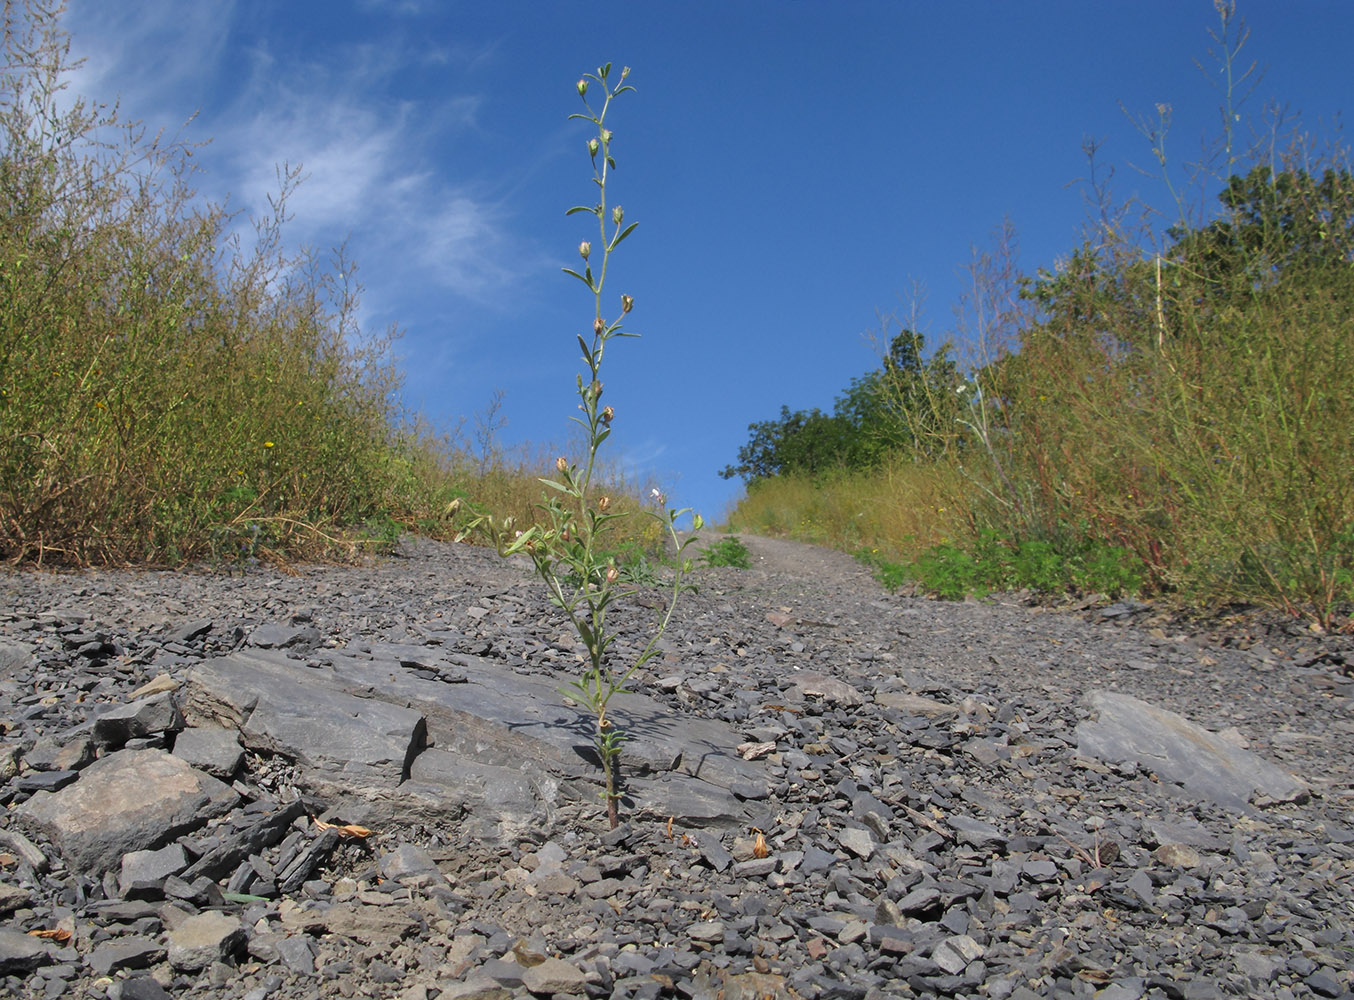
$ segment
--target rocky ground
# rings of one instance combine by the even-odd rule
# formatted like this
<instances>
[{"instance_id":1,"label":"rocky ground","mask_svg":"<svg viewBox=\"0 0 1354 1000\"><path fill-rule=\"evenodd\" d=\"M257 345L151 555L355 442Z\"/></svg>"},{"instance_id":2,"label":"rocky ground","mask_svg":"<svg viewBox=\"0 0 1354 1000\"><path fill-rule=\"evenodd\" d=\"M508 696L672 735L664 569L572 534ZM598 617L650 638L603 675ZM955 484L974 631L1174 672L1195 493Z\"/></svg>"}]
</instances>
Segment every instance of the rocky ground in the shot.
<instances>
[{"instance_id":1,"label":"rocky ground","mask_svg":"<svg viewBox=\"0 0 1354 1000\"><path fill-rule=\"evenodd\" d=\"M0 612L0 985L22 997L388 997L857 998L893 996L1173 998L1349 996L1354 985L1354 641L1277 619L1239 618L1189 630L1141 605L1092 601L1057 612L1009 599L955 604L887 594L847 557L790 543L748 538L754 569L702 569L656 659L615 713L628 731L622 827L606 829L584 717L557 692L577 665L578 647L525 569L470 548L415 542L367 567L213 572L3 573ZM644 588L622 625L621 654L644 645L658 593Z\"/></svg>"}]
</instances>

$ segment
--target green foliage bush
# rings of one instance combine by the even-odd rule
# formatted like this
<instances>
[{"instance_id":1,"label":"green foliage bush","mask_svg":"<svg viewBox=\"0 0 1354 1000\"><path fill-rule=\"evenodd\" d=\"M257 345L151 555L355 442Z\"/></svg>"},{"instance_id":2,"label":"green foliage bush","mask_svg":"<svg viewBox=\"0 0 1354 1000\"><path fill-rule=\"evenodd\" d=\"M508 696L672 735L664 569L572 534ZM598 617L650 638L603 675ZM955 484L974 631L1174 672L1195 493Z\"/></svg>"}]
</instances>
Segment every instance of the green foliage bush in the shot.
<instances>
[{"instance_id":1,"label":"green foliage bush","mask_svg":"<svg viewBox=\"0 0 1354 1000\"><path fill-rule=\"evenodd\" d=\"M728 535L708 546L701 557L704 565L708 567L727 567L743 569L750 568L750 554L742 541L735 536Z\"/></svg>"},{"instance_id":2,"label":"green foliage bush","mask_svg":"<svg viewBox=\"0 0 1354 1000\"><path fill-rule=\"evenodd\" d=\"M929 458L941 455L960 440L955 420L959 410L954 390L961 382L957 365L945 347L926 360L923 335L904 328L891 340L880 367L854 380L837 400L830 416L817 409L792 411L783 405L779 418L749 424L750 439L739 451L737 464L726 466L719 474L726 479L741 477L749 486L773 476L811 475L877 468L898 453Z\"/></svg>"},{"instance_id":3,"label":"green foliage bush","mask_svg":"<svg viewBox=\"0 0 1354 1000\"><path fill-rule=\"evenodd\" d=\"M927 549L905 564L876 563L881 581L895 589L907 580L916 580L923 588L947 599L958 599L969 595L1024 588L1044 593L1097 592L1110 596L1137 593L1143 584L1130 553L1124 549L1109 547L1086 538L1065 537L1059 540L1025 539L1013 543L989 529L964 545L949 543Z\"/></svg>"}]
</instances>

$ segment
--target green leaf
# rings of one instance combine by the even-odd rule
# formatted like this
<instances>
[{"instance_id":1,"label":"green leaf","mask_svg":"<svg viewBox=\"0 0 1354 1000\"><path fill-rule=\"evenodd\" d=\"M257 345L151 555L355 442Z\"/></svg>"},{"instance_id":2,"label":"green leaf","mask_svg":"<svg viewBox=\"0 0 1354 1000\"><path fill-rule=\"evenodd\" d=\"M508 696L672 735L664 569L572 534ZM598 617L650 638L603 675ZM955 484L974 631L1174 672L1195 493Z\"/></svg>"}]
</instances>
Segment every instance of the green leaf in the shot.
<instances>
[{"instance_id":1,"label":"green leaf","mask_svg":"<svg viewBox=\"0 0 1354 1000\"><path fill-rule=\"evenodd\" d=\"M597 206L576 206L566 210L566 217L581 212L588 212L595 215L599 214L599 210Z\"/></svg>"},{"instance_id":2,"label":"green leaf","mask_svg":"<svg viewBox=\"0 0 1354 1000\"><path fill-rule=\"evenodd\" d=\"M567 493L571 492L569 487L556 481L544 478L537 480L544 485L563 493Z\"/></svg>"},{"instance_id":3,"label":"green leaf","mask_svg":"<svg viewBox=\"0 0 1354 1000\"><path fill-rule=\"evenodd\" d=\"M609 249L613 250L626 238L634 231L638 224L637 222L633 222L615 237L611 243Z\"/></svg>"},{"instance_id":4,"label":"green leaf","mask_svg":"<svg viewBox=\"0 0 1354 1000\"><path fill-rule=\"evenodd\" d=\"M596 290L592 284L590 278L586 278L577 272L569 268L562 268L563 272L575 277L586 285L592 291L596 292Z\"/></svg>"},{"instance_id":5,"label":"green leaf","mask_svg":"<svg viewBox=\"0 0 1354 1000\"><path fill-rule=\"evenodd\" d=\"M604 442L611 432L609 429L603 429L598 432L596 443L599 447Z\"/></svg>"},{"instance_id":6,"label":"green leaf","mask_svg":"<svg viewBox=\"0 0 1354 1000\"><path fill-rule=\"evenodd\" d=\"M613 157L609 155L606 157L606 161L611 170L616 170L617 168L616 163Z\"/></svg>"}]
</instances>

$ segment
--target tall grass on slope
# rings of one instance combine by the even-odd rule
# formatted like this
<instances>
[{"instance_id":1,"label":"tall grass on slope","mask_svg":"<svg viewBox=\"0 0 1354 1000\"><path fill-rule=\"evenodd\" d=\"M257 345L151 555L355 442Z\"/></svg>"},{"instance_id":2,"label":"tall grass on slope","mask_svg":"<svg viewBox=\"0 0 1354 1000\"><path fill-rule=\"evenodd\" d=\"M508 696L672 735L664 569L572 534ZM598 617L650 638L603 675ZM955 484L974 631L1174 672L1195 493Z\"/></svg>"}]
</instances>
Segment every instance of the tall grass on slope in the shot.
<instances>
[{"instance_id":1,"label":"tall grass on slope","mask_svg":"<svg viewBox=\"0 0 1354 1000\"><path fill-rule=\"evenodd\" d=\"M324 268L313 257L288 258L280 249L286 199L296 175L284 176L273 215L261 223L250 255L226 238L229 219L220 207L200 204L189 187L189 151L120 120L115 109L62 95L68 43L59 30L59 4L5 5L5 62L0 77L0 558L38 563L177 562L216 555L231 558L271 550L313 554L338 542L337 531L399 511L417 465L407 439L396 433L393 394L399 383L382 338L364 340L355 326L351 269L341 258Z\"/></svg>"},{"instance_id":2,"label":"tall grass on slope","mask_svg":"<svg viewBox=\"0 0 1354 1000\"><path fill-rule=\"evenodd\" d=\"M947 543L965 532L964 513L951 499L962 492L962 479L953 469L939 464L911 461L899 455L873 469L845 470L819 475L784 475L753 481L726 519L729 529L776 537L785 537L887 560L905 559L936 545Z\"/></svg>"}]
</instances>

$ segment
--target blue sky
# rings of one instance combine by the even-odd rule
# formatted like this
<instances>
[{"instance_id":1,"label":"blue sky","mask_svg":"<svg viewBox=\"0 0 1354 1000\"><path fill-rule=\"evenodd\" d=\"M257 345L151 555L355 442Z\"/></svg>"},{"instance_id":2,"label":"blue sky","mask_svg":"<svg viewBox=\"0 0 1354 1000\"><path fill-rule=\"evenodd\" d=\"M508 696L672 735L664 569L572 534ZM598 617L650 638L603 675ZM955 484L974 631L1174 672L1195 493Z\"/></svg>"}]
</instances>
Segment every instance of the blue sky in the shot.
<instances>
[{"instance_id":1,"label":"blue sky","mask_svg":"<svg viewBox=\"0 0 1354 1000\"><path fill-rule=\"evenodd\" d=\"M610 199L641 225L613 260L608 292L636 297L629 327L645 335L608 351L604 380L617 417L607 449L624 467L663 484L673 501L718 520L740 487L717 476L747 439L747 424L775 416L780 406L829 408L851 379L878 364L867 335L881 331L880 315L908 313L917 286L925 290L922 330L936 343L952 330L962 264L1005 217L1015 225L1024 269L1046 266L1074 247L1085 216L1083 139L1101 139L1101 161L1116 166L1116 194L1169 204L1148 144L1120 108L1154 117L1158 102L1173 107L1167 150L1178 181L1219 123L1219 76L1208 55L1218 20L1210 0L1024 0L1017 2L691 0L681 3L457 2L453 0L74 0L66 17L74 56L86 58L71 86L96 99L120 97L124 114L211 145L197 152L199 190L244 212L264 209L279 163L301 164L309 178L292 200L291 241L326 248L345 239L365 287L361 321L373 333L397 324L407 406L446 428L483 410L497 388L503 390L504 444L568 442L579 334L590 327L591 296L562 272L592 228L565 208L593 199L584 123L565 121L579 106L573 82L606 60L630 66L637 91L614 105L616 173ZM1245 108L1258 120L1266 102L1281 101L1313 131L1326 133L1350 99L1354 5L1340 0L1243 0L1239 11L1252 32L1239 64L1258 61L1266 73Z\"/></svg>"}]
</instances>

